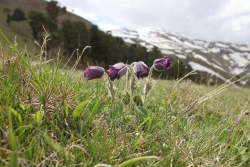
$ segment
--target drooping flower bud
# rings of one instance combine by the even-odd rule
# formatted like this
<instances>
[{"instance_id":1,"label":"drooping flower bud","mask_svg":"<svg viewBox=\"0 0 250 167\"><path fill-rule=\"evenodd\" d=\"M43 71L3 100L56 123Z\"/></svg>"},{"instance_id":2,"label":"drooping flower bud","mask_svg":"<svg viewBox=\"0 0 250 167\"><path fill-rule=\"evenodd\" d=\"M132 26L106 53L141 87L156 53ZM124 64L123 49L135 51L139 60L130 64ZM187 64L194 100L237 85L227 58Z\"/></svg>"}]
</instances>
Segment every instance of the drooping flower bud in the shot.
<instances>
[{"instance_id":1,"label":"drooping flower bud","mask_svg":"<svg viewBox=\"0 0 250 167\"><path fill-rule=\"evenodd\" d=\"M87 70L84 70L84 77L88 80L90 80L100 78L103 76L105 70L103 70L105 69L99 66L90 66L85 69Z\"/></svg>"},{"instance_id":2,"label":"drooping flower bud","mask_svg":"<svg viewBox=\"0 0 250 167\"><path fill-rule=\"evenodd\" d=\"M165 56L165 57L160 59L156 59L153 63L154 69L161 71L166 71L170 69L171 69L172 65L172 61L169 57Z\"/></svg>"},{"instance_id":3,"label":"drooping flower bud","mask_svg":"<svg viewBox=\"0 0 250 167\"><path fill-rule=\"evenodd\" d=\"M127 67L124 63L120 62L121 63L117 63L113 65L109 65L108 75L111 81L114 81L115 79L119 79L124 75L127 73Z\"/></svg>"},{"instance_id":4,"label":"drooping flower bud","mask_svg":"<svg viewBox=\"0 0 250 167\"><path fill-rule=\"evenodd\" d=\"M149 73L150 68L142 61L138 61L140 62L136 62L133 68L134 72L138 79L141 78L146 77L150 74Z\"/></svg>"}]
</instances>

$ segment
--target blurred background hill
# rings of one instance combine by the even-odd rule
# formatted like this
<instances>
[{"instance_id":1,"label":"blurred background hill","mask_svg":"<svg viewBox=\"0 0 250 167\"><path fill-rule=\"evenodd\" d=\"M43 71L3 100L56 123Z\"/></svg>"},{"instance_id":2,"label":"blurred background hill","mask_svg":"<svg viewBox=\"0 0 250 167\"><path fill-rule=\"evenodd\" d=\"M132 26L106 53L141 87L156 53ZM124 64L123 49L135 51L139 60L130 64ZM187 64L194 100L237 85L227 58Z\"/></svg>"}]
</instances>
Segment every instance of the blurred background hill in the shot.
<instances>
[{"instance_id":1,"label":"blurred background hill","mask_svg":"<svg viewBox=\"0 0 250 167\"><path fill-rule=\"evenodd\" d=\"M41 48L33 41L37 41L41 46L45 33L43 25L50 36L46 48L52 59L60 49L60 56L64 58L62 62L66 62L72 55L69 65L72 65L80 54L85 46L89 45L91 48L86 50L82 56L78 69L83 69L88 65L100 65L108 69L108 64L113 64L122 61L122 62L131 63L135 61L144 61L147 65L151 66L154 60L167 55L173 59L173 67L167 74L155 73L156 77L175 79L182 77L187 73L193 70L199 71L198 75L188 77L193 81L199 83L214 84L224 82L239 71L244 65L250 61L250 47L246 45L228 43L217 41L210 41L202 40L182 34L160 28L146 28L139 31L123 29L119 30L113 30L105 32L101 31L98 27L87 20L74 14L73 11L68 11L67 7L63 6L56 1L32 0L0 0L0 28L11 42L17 42L17 47L21 50L25 48L35 55L39 54ZM237 79L250 75L250 68L247 67L242 74L237 76ZM4 50L9 48L1 36L0 41ZM240 83L245 85L249 84L247 79Z\"/></svg>"}]
</instances>

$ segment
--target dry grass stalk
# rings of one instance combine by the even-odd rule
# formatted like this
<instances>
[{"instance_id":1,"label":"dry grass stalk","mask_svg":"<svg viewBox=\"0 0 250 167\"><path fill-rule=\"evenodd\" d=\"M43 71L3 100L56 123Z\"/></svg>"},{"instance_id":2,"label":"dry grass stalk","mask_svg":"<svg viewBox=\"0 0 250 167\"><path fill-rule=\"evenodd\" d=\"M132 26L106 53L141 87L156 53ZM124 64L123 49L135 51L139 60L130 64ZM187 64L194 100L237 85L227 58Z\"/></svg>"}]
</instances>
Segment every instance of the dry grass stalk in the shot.
<instances>
[{"instance_id":1,"label":"dry grass stalk","mask_svg":"<svg viewBox=\"0 0 250 167\"><path fill-rule=\"evenodd\" d=\"M246 106L247 105L249 101L248 101L244 107L243 111L242 111L238 117L238 118L232 127L229 134L228 138L228 142L231 142L231 138L235 131L236 126L239 124L242 119L244 115L248 115L249 113L248 109L247 111L244 111Z\"/></svg>"},{"instance_id":2,"label":"dry grass stalk","mask_svg":"<svg viewBox=\"0 0 250 167\"><path fill-rule=\"evenodd\" d=\"M90 46L85 46L81 53L80 54L79 56L78 52L78 48L77 51L77 58L75 63L71 69L71 71L74 71L79 63L83 54L86 49L92 47Z\"/></svg>"}]
</instances>

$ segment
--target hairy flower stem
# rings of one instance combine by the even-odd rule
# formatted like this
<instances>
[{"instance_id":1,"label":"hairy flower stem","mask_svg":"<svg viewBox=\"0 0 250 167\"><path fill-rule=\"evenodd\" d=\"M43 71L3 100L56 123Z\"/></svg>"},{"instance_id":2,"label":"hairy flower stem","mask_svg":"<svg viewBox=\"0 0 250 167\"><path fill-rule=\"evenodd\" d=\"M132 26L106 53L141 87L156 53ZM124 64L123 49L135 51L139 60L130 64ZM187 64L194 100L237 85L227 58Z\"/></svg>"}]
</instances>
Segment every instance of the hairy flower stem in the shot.
<instances>
[{"instance_id":1,"label":"hairy flower stem","mask_svg":"<svg viewBox=\"0 0 250 167\"><path fill-rule=\"evenodd\" d=\"M142 99L143 105L145 105L148 92L149 92L154 84L154 82L151 78L153 70L154 69L152 65L149 72L149 75L145 83L143 91L143 95Z\"/></svg>"},{"instance_id":2,"label":"hairy flower stem","mask_svg":"<svg viewBox=\"0 0 250 167\"><path fill-rule=\"evenodd\" d=\"M136 77L132 76L130 82L130 109L132 109L133 105L133 95L134 91L136 88L136 83L135 78Z\"/></svg>"},{"instance_id":3,"label":"hairy flower stem","mask_svg":"<svg viewBox=\"0 0 250 167\"><path fill-rule=\"evenodd\" d=\"M130 86L129 84L130 88L130 108L132 111L133 107L133 95L134 91L137 87L136 86L136 80L134 75L131 74L133 74L133 70L132 68L135 63L133 63L127 67L130 67L128 68L129 70L128 69L129 75L127 77L128 81L130 81Z\"/></svg>"},{"instance_id":4,"label":"hairy flower stem","mask_svg":"<svg viewBox=\"0 0 250 167\"><path fill-rule=\"evenodd\" d=\"M142 99L143 105L143 107L146 103L147 95L148 92L144 91L147 90L148 86L147 82L148 82L148 79L147 81L145 84L143 94L144 92L143 96L144 95Z\"/></svg>"},{"instance_id":5,"label":"hairy flower stem","mask_svg":"<svg viewBox=\"0 0 250 167\"><path fill-rule=\"evenodd\" d=\"M148 80L152 79L151 78L154 67L153 65L152 65L149 72Z\"/></svg>"},{"instance_id":6,"label":"hairy flower stem","mask_svg":"<svg viewBox=\"0 0 250 167\"><path fill-rule=\"evenodd\" d=\"M111 105L112 105L115 98L116 90L116 88L114 87L112 82L108 76L108 79L107 86L109 94L111 98Z\"/></svg>"},{"instance_id":7,"label":"hairy flower stem","mask_svg":"<svg viewBox=\"0 0 250 167\"><path fill-rule=\"evenodd\" d=\"M128 71L127 70L126 79L126 90L129 90L129 81L131 77L131 72L130 67Z\"/></svg>"},{"instance_id":8,"label":"hairy flower stem","mask_svg":"<svg viewBox=\"0 0 250 167\"><path fill-rule=\"evenodd\" d=\"M108 92L111 98L111 105L110 106L111 110L110 114L111 118L113 118L115 114L114 113L115 110L113 110L114 104L115 99L116 89L113 84L113 82L109 79L111 78L107 77L108 78L107 85ZM114 126L114 122L112 120L112 126Z\"/></svg>"}]
</instances>

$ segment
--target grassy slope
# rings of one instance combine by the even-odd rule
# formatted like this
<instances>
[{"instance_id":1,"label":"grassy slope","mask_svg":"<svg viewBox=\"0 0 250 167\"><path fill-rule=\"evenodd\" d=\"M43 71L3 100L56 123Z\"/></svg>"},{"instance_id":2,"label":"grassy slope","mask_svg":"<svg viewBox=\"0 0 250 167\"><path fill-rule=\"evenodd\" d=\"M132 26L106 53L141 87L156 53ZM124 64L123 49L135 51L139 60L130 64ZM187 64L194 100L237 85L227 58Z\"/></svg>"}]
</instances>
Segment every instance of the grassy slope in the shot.
<instances>
[{"instance_id":1,"label":"grassy slope","mask_svg":"<svg viewBox=\"0 0 250 167\"><path fill-rule=\"evenodd\" d=\"M138 100L132 105L129 105L129 96L126 92L126 78L113 82L118 89L116 98L113 104L106 90L106 77L99 80L87 81L83 79L81 75L74 76L75 72L71 73L65 73L58 69L57 62L47 65L32 66L30 72L20 58L11 56L8 52L0 52L0 58L0 151L0 166L14 165L25 166L77 166L92 166L99 163L111 164L115 166L131 158L154 155L159 159L141 162L139 166L235 166L239 165L250 166L249 137L249 116L246 111L250 109L249 100L250 90L237 87L228 87L227 90L218 95L214 95L186 114L179 115L191 106L193 102L202 97L208 97L208 93L219 88L218 86L208 87L194 84L186 81L182 82L158 80L154 89L150 92L145 105L137 111L133 105L142 105ZM133 95L139 98L144 80ZM28 64L32 63L27 59ZM31 72L36 74L31 76ZM80 103L81 107L77 107Z\"/></svg>"},{"instance_id":2,"label":"grassy slope","mask_svg":"<svg viewBox=\"0 0 250 167\"><path fill-rule=\"evenodd\" d=\"M46 16L46 9L45 11L46 5L46 1L42 0L1 0L0 3L0 28L11 41L14 41L16 35L17 37L18 35L17 40L16 40L18 44L20 49L23 49L25 45L29 50L35 49L35 50L39 51L39 49L35 43L34 42L32 36L32 31L30 27L29 26L28 21L21 22L19 26L21 31L22 32L18 33L18 23L14 22L11 22L10 26L7 25L6 20L7 17L5 13L3 13L3 9L8 8L14 11L15 8L19 8L23 10L25 13L27 18L28 16L30 11L34 10L40 12L44 13ZM59 21L68 19L72 21L81 21L85 23L88 29L89 28L93 25L90 22L72 13L68 12L65 14L58 17ZM0 37L0 43L3 43L3 39L4 38ZM4 48L8 46L3 46Z\"/></svg>"},{"instance_id":3,"label":"grassy slope","mask_svg":"<svg viewBox=\"0 0 250 167\"><path fill-rule=\"evenodd\" d=\"M118 89L117 98L112 105L105 86L106 79L89 81L83 80L82 73L61 73L56 63L49 66L32 66L38 81L31 77L31 73L17 57L13 57L8 46L0 35L0 40L4 49L0 51L0 166L6 166L10 163L17 163L21 166L64 166L69 165L92 166L99 163L117 165L131 158L152 155L158 156L158 160L150 160L140 163L140 166L220 166L235 166L239 165L248 166L250 157L249 146L249 116L244 113L250 109L248 102L250 90L240 88L230 87L225 91L202 103L193 110L180 117L178 113L186 109L196 100L219 87L209 87L198 85L188 82L182 82L157 80L157 85L149 94L145 108L149 116L145 118L135 110L128 105L128 95L124 95L125 85L125 79L113 82ZM39 50L33 42L28 22L20 23L21 33L17 34L17 23L12 22L9 28L5 21L6 15L0 15L1 28L10 40L14 40L14 33L18 36L17 41L19 49L23 51L23 46L27 45L29 54L35 48ZM24 0L7 1L7 7L12 8L22 5L26 12L35 8L28 5L24 8ZM84 112L78 117L73 119L73 111L79 103L90 102L80 111ZM44 11L42 3L35 6L37 10ZM69 14L61 17L68 17L77 19L78 17ZM38 111L42 111L43 116L40 120ZM0 5L0 12L6 6ZM140 95L139 88L134 95ZM90 112L95 115L92 119ZM69 114L65 114L68 108ZM32 2L42 2L37 0ZM28 59L28 64L32 63ZM41 83L41 88L37 82ZM242 117L239 116L242 111Z\"/></svg>"}]
</instances>

